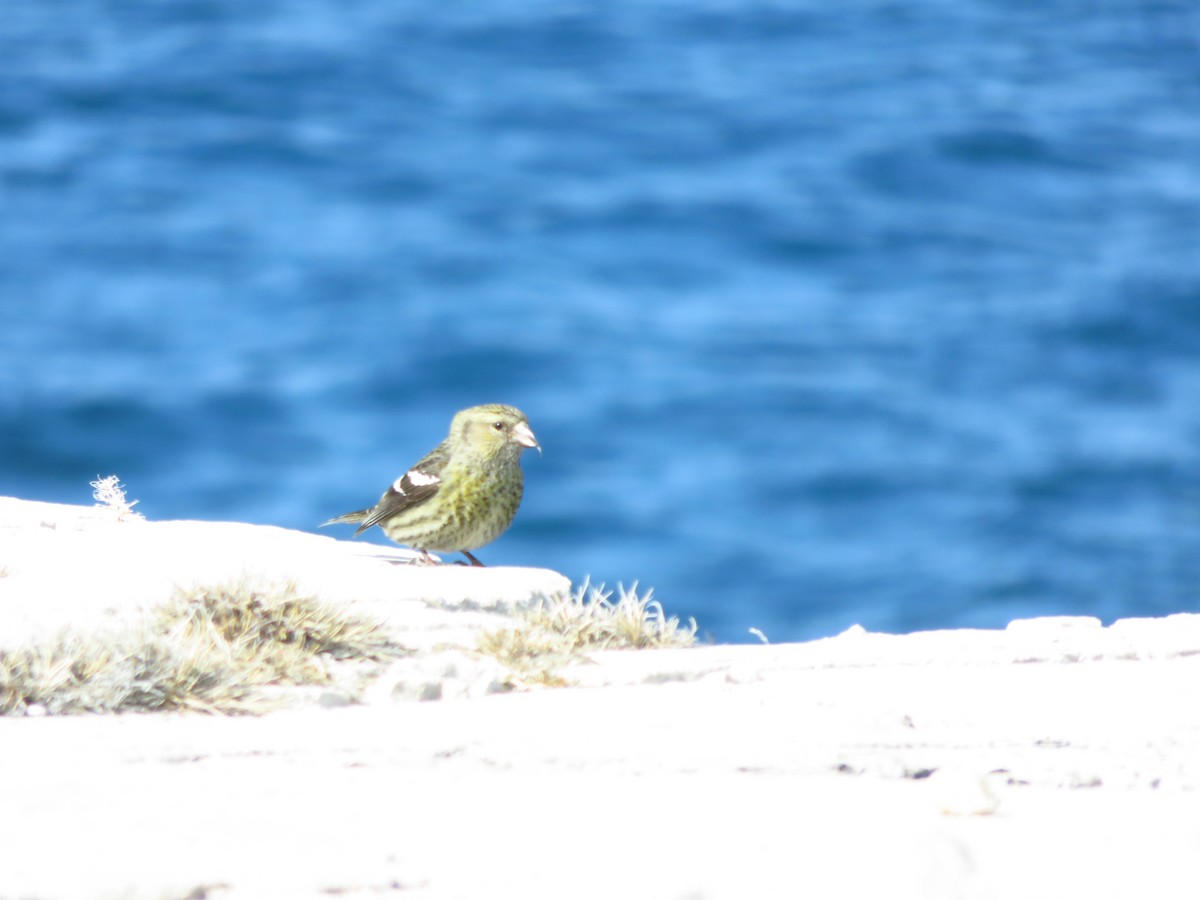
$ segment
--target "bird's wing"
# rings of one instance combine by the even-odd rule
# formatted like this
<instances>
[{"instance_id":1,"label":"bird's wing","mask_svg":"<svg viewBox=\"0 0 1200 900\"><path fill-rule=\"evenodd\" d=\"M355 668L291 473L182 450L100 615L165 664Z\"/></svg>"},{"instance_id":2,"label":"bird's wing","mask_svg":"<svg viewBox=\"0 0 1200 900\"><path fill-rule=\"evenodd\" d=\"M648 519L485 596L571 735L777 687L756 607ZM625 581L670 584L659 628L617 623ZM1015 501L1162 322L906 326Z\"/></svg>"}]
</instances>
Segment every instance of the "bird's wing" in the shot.
<instances>
[{"instance_id":1,"label":"bird's wing","mask_svg":"<svg viewBox=\"0 0 1200 900\"><path fill-rule=\"evenodd\" d=\"M355 535L433 497L438 492L441 482L441 475L450 459L447 444L443 442L400 477L392 484L376 506L369 510L356 531Z\"/></svg>"}]
</instances>

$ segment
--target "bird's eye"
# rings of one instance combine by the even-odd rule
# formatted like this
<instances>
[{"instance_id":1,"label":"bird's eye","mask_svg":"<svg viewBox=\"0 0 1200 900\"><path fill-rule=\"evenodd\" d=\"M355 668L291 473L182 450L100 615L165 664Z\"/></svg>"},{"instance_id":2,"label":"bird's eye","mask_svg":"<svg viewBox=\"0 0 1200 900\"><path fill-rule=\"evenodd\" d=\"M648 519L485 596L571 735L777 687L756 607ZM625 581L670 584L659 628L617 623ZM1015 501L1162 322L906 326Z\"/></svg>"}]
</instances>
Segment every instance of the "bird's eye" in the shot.
<instances>
[{"instance_id":1,"label":"bird's eye","mask_svg":"<svg viewBox=\"0 0 1200 900\"><path fill-rule=\"evenodd\" d=\"M492 427L497 431L504 431L504 426L503 422L499 421L494 421Z\"/></svg>"}]
</instances>

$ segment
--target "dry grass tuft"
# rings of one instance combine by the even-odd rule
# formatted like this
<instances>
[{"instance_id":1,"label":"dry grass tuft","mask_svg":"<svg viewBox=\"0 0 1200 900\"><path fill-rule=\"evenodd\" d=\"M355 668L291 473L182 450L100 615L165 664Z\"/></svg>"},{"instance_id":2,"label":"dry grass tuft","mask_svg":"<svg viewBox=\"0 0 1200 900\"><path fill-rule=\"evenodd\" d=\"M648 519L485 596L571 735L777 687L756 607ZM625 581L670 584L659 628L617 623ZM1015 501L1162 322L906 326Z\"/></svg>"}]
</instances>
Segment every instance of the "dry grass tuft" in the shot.
<instances>
[{"instance_id":1,"label":"dry grass tuft","mask_svg":"<svg viewBox=\"0 0 1200 900\"><path fill-rule=\"evenodd\" d=\"M253 686L244 680L242 671L215 648L200 646L178 646L155 634L115 641L64 635L52 643L0 652L0 714L23 714L31 707L39 707L52 714L138 710L191 710L229 713L259 711Z\"/></svg>"},{"instance_id":2,"label":"dry grass tuft","mask_svg":"<svg viewBox=\"0 0 1200 900\"><path fill-rule=\"evenodd\" d=\"M478 648L501 661L513 672L516 683L558 685L567 684L557 669L581 658L583 653L590 650L684 647L694 644L697 625L693 619L686 628L674 617L668 618L650 591L639 597L635 585L628 590L618 586L618 598L614 603L611 591L585 584L572 594L543 599L540 603L517 614L517 623L513 626L485 632L479 639Z\"/></svg>"},{"instance_id":3,"label":"dry grass tuft","mask_svg":"<svg viewBox=\"0 0 1200 900\"><path fill-rule=\"evenodd\" d=\"M407 651L390 640L380 624L352 616L296 592L291 585L277 590L261 590L244 585L179 592L150 625L120 638L64 635L52 642L0 653L0 714L21 714L33 706L51 713L187 710L220 713L262 712L278 703L264 689L276 685L322 685L331 683L336 661L382 661L404 656Z\"/></svg>"},{"instance_id":4,"label":"dry grass tuft","mask_svg":"<svg viewBox=\"0 0 1200 900\"><path fill-rule=\"evenodd\" d=\"M580 654L564 648L563 642L559 636L520 626L484 632L478 640L478 648L482 653L495 657L511 672L507 682L514 687L527 687L537 685L553 687L567 686L568 682L560 673L559 669L580 658Z\"/></svg>"},{"instance_id":5,"label":"dry grass tuft","mask_svg":"<svg viewBox=\"0 0 1200 900\"><path fill-rule=\"evenodd\" d=\"M250 670L266 669L270 683L319 684L329 683L329 661L364 660L378 662L403 656L407 651L391 641L381 624L355 616L298 593L292 585L274 592L243 586L206 588L180 593L159 615L160 630L173 636L202 639L219 646L228 647L233 657Z\"/></svg>"},{"instance_id":6,"label":"dry grass tuft","mask_svg":"<svg viewBox=\"0 0 1200 900\"><path fill-rule=\"evenodd\" d=\"M118 521L122 521L126 519L143 519L142 514L133 511L133 507L141 501L136 500L128 501L124 489L116 475L111 475L103 478L97 477L97 480L90 483L95 501L95 506L107 509L114 512Z\"/></svg>"},{"instance_id":7,"label":"dry grass tuft","mask_svg":"<svg viewBox=\"0 0 1200 900\"><path fill-rule=\"evenodd\" d=\"M573 649L634 649L690 646L694 643L697 626L693 619L688 627L681 627L678 617L667 618L660 603L652 598L652 590L639 597L636 582L630 589L618 586L618 598L616 602L611 601L612 592L600 587L593 588L585 584L574 593L544 601L524 614L526 619L534 628L562 636Z\"/></svg>"}]
</instances>

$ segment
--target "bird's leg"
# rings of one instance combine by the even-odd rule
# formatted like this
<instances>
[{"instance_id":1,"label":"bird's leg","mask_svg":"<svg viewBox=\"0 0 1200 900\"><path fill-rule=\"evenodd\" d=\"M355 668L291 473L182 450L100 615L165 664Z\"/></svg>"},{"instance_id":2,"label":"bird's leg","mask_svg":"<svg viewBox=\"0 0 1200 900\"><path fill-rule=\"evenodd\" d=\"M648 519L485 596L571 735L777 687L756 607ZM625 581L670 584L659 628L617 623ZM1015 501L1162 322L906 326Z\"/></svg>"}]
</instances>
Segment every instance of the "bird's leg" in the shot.
<instances>
[{"instance_id":1,"label":"bird's leg","mask_svg":"<svg viewBox=\"0 0 1200 900\"><path fill-rule=\"evenodd\" d=\"M463 555L467 557L470 561L470 565L477 567L485 567L483 563L480 561L468 551L462 550Z\"/></svg>"},{"instance_id":2,"label":"bird's leg","mask_svg":"<svg viewBox=\"0 0 1200 900\"><path fill-rule=\"evenodd\" d=\"M432 557L426 549L420 548L415 548L418 549L421 555L415 562L419 565L437 565L437 562Z\"/></svg>"}]
</instances>

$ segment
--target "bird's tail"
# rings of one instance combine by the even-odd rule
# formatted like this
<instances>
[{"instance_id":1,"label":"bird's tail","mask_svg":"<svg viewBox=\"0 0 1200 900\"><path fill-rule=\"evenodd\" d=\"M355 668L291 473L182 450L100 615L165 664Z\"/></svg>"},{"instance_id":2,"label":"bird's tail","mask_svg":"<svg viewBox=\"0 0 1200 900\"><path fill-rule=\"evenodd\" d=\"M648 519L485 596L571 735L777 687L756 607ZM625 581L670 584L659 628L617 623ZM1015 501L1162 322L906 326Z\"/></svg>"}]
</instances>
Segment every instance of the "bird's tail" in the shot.
<instances>
[{"instance_id":1,"label":"bird's tail","mask_svg":"<svg viewBox=\"0 0 1200 900\"><path fill-rule=\"evenodd\" d=\"M323 527L334 524L354 524L361 523L367 516L371 509L367 508L342 515L328 520L318 527Z\"/></svg>"}]
</instances>

